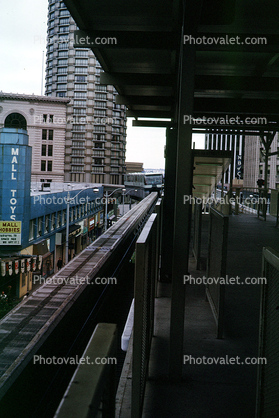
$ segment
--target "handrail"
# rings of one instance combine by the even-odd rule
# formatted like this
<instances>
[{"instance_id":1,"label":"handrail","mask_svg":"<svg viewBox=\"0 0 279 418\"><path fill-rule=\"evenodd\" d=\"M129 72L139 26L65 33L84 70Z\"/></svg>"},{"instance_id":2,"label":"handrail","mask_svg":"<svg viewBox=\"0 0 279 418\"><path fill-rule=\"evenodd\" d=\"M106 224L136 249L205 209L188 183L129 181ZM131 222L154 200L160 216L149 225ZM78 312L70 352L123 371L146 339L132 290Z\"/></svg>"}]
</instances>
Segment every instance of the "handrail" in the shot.
<instances>
[{"instance_id":1,"label":"handrail","mask_svg":"<svg viewBox=\"0 0 279 418\"><path fill-rule=\"evenodd\" d=\"M96 327L90 340L81 358L78 366L55 414L54 418L62 418L75 417L84 418L96 416L99 410L102 401L102 416L112 418L115 416L116 368L117 332L117 328L116 324L99 323Z\"/></svg>"}]
</instances>

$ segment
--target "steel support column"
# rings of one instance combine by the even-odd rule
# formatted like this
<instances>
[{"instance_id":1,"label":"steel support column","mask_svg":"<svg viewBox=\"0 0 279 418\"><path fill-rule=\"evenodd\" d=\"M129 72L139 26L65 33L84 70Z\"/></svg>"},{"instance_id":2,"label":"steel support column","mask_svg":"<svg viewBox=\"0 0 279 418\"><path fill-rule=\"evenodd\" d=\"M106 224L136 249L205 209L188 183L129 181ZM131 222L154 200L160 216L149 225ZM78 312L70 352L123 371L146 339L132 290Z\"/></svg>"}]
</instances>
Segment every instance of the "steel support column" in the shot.
<instances>
[{"instance_id":1,"label":"steel support column","mask_svg":"<svg viewBox=\"0 0 279 418\"><path fill-rule=\"evenodd\" d=\"M181 57L179 95L178 126L176 168L175 208L174 217L173 263L172 274L172 294L171 313L169 374L170 378L176 379L182 377L183 349L184 325L185 295L185 286L183 282L183 276L188 274L188 262L189 250L190 230L191 208L189 200L184 205L184 195L192 196L192 170L193 172L191 151L192 129L190 124L184 124L184 115L193 115L194 80L195 68L195 48L191 45L186 45L182 48Z\"/></svg>"},{"instance_id":2,"label":"steel support column","mask_svg":"<svg viewBox=\"0 0 279 418\"><path fill-rule=\"evenodd\" d=\"M166 143L165 174L164 193L163 206L162 241L163 244L162 249L160 281L167 282L171 282L172 270L172 255L173 241L174 219L175 183L176 185L176 168L177 146L177 129L166 129Z\"/></svg>"}]
</instances>

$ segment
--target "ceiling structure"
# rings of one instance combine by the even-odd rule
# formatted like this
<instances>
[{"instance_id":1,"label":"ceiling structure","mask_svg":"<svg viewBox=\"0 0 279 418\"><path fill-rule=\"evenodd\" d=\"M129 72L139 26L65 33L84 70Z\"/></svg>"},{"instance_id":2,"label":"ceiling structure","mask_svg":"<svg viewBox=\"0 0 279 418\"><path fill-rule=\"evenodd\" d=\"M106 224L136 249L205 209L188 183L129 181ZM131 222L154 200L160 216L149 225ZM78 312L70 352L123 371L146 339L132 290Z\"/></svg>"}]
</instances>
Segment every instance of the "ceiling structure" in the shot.
<instances>
[{"instance_id":1,"label":"ceiling structure","mask_svg":"<svg viewBox=\"0 0 279 418\"><path fill-rule=\"evenodd\" d=\"M195 34L185 32L185 43L195 45L196 52L194 112L185 123L190 123L195 131L206 129L210 132L215 129L240 131L248 134L279 129L279 2L274 0L203 0L199 15L194 9L189 19L198 30ZM137 118L136 124L143 125L141 118L161 118L160 126L171 126L162 119L171 119L171 124L175 124L177 97L178 67L181 44L181 30L183 22L182 2L177 0L134 0L113 1L65 0L65 3L80 29L76 35L76 46L85 47L84 41L79 42L87 36L89 41L85 46L90 46L105 71L100 81L106 84L113 84L119 93L118 102L127 106L128 110L127 115ZM95 38L113 39L96 46Z\"/></svg>"}]
</instances>

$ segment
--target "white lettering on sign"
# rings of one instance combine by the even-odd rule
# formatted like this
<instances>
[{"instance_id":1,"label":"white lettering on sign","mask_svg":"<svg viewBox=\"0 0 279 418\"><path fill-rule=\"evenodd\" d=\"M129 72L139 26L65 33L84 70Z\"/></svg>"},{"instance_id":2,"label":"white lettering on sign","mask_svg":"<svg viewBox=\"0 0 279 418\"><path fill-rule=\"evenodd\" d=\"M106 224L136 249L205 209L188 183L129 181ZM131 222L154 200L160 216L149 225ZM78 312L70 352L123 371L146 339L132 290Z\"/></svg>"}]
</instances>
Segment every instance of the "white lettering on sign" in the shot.
<instances>
[{"instance_id":1,"label":"white lettering on sign","mask_svg":"<svg viewBox=\"0 0 279 418\"><path fill-rule=\"evenodd\" d=\"M12 156L11 166L12 164L11 171L12 171L11 176L11 180L17 180L16 175L17 170L16 165L18 164L18 160L16 156L20 155L19 154L19 148L12 148L11 151Z\"/></svg>"},{"instance_id":2,"label":"white lettering on sign","mask_svg":"<svg viewBox=\"0 0 279 418\"><path fill-rule=\"evenodd\" d=\"M11 190L12 196L10 199L10 205L13 205L11 206L10 207L12 214L10 215L10 219L15 221L16 219L15 210L16 208L17 200L15 196L16 194L16 190Z\"/></svg>"},{"instance_id":3,"label":"white lettering on sign","mask_svg":"<svg viewBox=\"0 0 279 418\"><path fill-rule=\"evenodd\" d=\"M17 166L18 162L19 148L12 148L11 151L12 158L11 163L11 180L17 180ZM10 219L14 221L16 220L16 216L15 212L17 203L17 199L16 196L17 190L15 189L11 189L11 197L9 202L11 206L10 205L11 212Z\"/></svg>"}]
</instances>

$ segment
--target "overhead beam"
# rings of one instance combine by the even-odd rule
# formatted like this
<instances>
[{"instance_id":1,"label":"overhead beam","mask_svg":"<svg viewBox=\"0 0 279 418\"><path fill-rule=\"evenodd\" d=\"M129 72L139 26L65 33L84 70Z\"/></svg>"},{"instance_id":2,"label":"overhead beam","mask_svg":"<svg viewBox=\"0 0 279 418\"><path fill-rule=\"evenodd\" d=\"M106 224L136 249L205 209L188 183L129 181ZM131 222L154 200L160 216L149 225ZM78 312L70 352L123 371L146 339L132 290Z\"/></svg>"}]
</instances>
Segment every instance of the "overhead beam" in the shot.
<instances>
[{"instance_id":1,"label":"overhead beam","mask_svg":"<svg viewBox=\"0 0 279 418\"><path fill-rule=\"evenodd\" d=\"M228 91L255 91L255 86L258 91L279 91L279 78L275 77L229 76L195 75L195 91L215 90ZM102 72L100 75L100 84L106 85L141 86L172 86L175 81L175 77L174 74L151 74L129 73L112 73Z\"/></svg>"},{"instance_id":2,"label":"overhead beam","mask_svg":"<svg viewBox=\"0 0 279 418\"><path fill-rule=\"evenodd\" d=\"M196 75L195 80L195 90L198 91L210 90L243 91L255 91L255 87L257 91L274 91L279 90L279 79L276 77L264 77L234 76L200 75Z\"/></svg>"},{"instance_id":3,"label":"overhead beam","mask_svg":"<svg viewBox=\"0 0 279 418\"><path fill-rule=\"evenodd\" d=\"M100 75L100 84L106 85L110 85L133 86L171 86L174 81L174 75L170 74L151 74L129 73L112 73L102 72Z\"/></svg>"},{"instance_id":4,"label":"overhead beam","mask_svg":"<svg viewBox=\"0 0 279 418\"><path fill-rule=\"evenodd\" d=\"M170 111L166 110L162 111L158 110L153 110L149 111L145 110L138 110L128 109L126 112L126 116L129 117L140 118L138 117L156 118L169 119L173 117L173 113Z\"/></svg>"},{"instance_id":5,"label":"overhead beam","mask_svg":"<svg viewBox=\"0 0 279 418\"><path fill-rule=\"evenodd\" d=\"M94 47L102 49L122 48L135 49L135 48L144 49L172 50L177 48L177 34L167 30L161 31L126 31L106 29L102 30L92 30L88 31L78 30L74 31L74 47L77 48L95 48Z\"/></svg>"},{"instance_id":6,"label":"overhead beam","mask_svg":"<svg viewBox=\"0 0 279 418\"><path fill-rule=\"evenodd\" d=\"M158 106L171 106L173 102L174 99L172 97L162 96L129 96L117 95L116 98L116 103L119 104L131 105L135 104L137 105Z\"/></svg>"},{"instance_id":7,"label":"overhead beam","mask_svg":"<svg viewBox=\"0 0 279 418\"><path fill-rule=\"evenodd\" d=\"M257 99L253 98L249 99L229 98L194 98L194 104L195 114L207 114L211 115L218 114L236 115L240 116L241 114L254 116L259 115L269 115L269 120L272 121L272 117L279 116L279 101L273 99L269 100L265 99ZM138 106L172 106L174 101L174 97L160 96L149 96L119 95L115 97L118 104L123 104L133 107L136 112Z\"/></svg>"},{"instance_id":8,"label":"overhead beam","mask_svg":"<svg viewBox=\"0 0 279 418\"><path fill-rule=\"evenodd\" d=\"M166 128L170 128L173 126L173 122L167 121L155 121L153 120L149 121L137 120L133 120L132 122L132 126L143 127L155 127Z\"/></svg>"}]
</instances>

